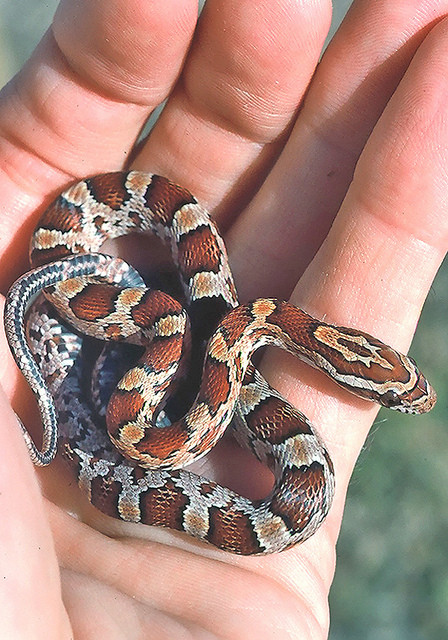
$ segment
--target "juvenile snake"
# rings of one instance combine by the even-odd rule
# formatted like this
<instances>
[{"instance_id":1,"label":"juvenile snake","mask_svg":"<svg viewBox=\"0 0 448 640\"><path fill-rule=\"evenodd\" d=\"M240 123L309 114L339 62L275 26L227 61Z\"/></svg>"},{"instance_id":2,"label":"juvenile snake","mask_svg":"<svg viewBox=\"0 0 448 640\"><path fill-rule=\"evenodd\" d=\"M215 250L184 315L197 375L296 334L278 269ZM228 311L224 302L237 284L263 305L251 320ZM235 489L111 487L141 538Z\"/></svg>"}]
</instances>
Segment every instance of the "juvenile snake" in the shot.
<instances>
[{"instance_id":1,"label":"juvenile snake","mask_svg":"<svg viewBox=\"0 0 448 640\"><path fill-rule=\"evenodd\" d=\"M67 189L44 212L32 236L30 254L32 270L13 283L6 300L5 327L12 353L37 398L43 425L43 444L39 450L23 427L32 460L37 465L49 465L58 447L92 504L111 517L179 530L239 555L278 552L312 536L329 511L334 491L334 471L328 452L307 418L272 389L251 364L251 353L267 344L281 347L322 370L354 394L404 412L423 413L434 405L436 394L411 359L361 331L328 325L286 302L263 298L239 306L224 244L208 214L187 190L155 175L134 171L104 174L83 180ZM252 501L185 469L189 463L211 450L230 424L236 439L275 472L273 491L264 500ZM185 293L182 304L166 293L148 288L140 275L127 263L100 252L104 242L133 232L156 234L169 248ZM202 376L193 397L181 379L191 359L197 370L198 354L203 358ZM108 344L91 370L86 367L99 341ZM182 399L178 408L168 394L172 386ZM130 370L122 362L135 358Z\"/></svg>"}]
</instances>

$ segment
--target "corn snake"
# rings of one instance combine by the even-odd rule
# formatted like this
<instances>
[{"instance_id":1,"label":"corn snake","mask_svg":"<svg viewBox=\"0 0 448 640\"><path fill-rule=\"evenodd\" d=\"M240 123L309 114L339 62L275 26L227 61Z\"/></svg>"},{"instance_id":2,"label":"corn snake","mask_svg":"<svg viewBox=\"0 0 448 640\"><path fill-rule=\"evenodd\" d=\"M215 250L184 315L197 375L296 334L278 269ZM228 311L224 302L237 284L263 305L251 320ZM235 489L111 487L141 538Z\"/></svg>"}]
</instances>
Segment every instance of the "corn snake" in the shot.
<instances>
[{"instance_id":1,"label":"corn snake","mask_svg":"<svg viewBox=\"0 0 448 640\"><path fill-rule=\"evenodd\" d=\"M424 413L435 403L435 393L412 360L361 331L325 324L286 302L263 298L239 306L224 244L210 216L187 190L159 176L138 172L115 172L84 180L67 189L43 214L31 239L31 271L11 286L5 309L6 334L14 356L37 398L45 431L40 451L22 426L32 459L38 466L52 462L57 445L92 504L108 515L130 521L173 528L209 542L222 549L246 555L280 551L312 536L327 514L334 494L334 469L327 450L307 418L272 389L251 364L251 354L261 346L272 344L287 350L323 371L354 394L405 412ZM252 501L189 471L184 467L213 448L231 422L236 439L275 472L275 487L264 500ZM157 234L169 247L182 283L188 312L173 297L148 287L132 266L100 252L104 241L135 232ZM83 354L91 348L89 339L130 343L140 349L137 363L106 382L97 382L92 394L108 398L94 402L86 398ZM162 408L170 385L177 387L182 369L186 367L190 352L199 353L208 342L198 391L186 393L185 413L170 420ZM101 358L109 362L115 358L115 347L109 347ZM125 344L117 356L118 361L128 358ZM98 366L89 378L101 377ZM34 298L43 290L46 297Z\"/></svg>"}]
</instances>

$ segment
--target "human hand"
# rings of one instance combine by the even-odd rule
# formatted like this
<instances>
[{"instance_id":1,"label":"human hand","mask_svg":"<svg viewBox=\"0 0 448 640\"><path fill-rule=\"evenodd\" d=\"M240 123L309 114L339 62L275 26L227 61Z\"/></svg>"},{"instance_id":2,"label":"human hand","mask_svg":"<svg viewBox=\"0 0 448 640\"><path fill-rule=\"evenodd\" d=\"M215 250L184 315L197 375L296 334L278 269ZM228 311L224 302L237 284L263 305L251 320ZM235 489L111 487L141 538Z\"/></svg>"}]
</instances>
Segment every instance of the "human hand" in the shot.
<instances>
[{"instance_id":1,"label":"human hand","mask_svg":"<svg viewBox=\"0 0 448 640\"><path fill-rule=\"evenodd\" d=\"M63 2L55 19L54 37L49 32L26 67L0 97L1 150L3 291L26 266L26 245L37 217L57 192L76 178L128 166L158 172L189 188L210 208L224 231L241 300L265 294L288 298L319 318L369 331L402 350L408 346L422 303L446 247L446 223L442 216L446 193L446 121L444 117L447 34L446 23L436 27L409 64L430 25L446 12L448 3L437 2L417 13L409 2L358 2L320 64L293 129L297 107L312 76L329 21L329 3L263 3L210 1L185 58L197 12L193 2L165 2L163 7L133 0L94 3ZM109 520L88 506L75 488L68 490L57 464L39 473L47 498L43 500L12 412L3 397L1 496L6 525L0 529L2 548L11 550L3 560L2 629L6 637L70 637L70 626L75 637L168 637L195 636L324 638L328 631L327 595L334 568L334 550L348 479L376 409L338 389L320 375L279 353L264 361L264 373L285 395L311 418L326 441L336 466L337 498L325 525L305 545L276 556L238 559L173 533ZM29 400L4 344L3 387L19 409ZM181 69L182 73L149 140L134 152L133 145L149 112L171 92ZM262 493L267 479L255 467L230 480L251 494ZM203 474L227 476L224 442L220 452L211 456ZM27 602L26 615L15 615L17 603ZM80 515L81 522L66 514L67 507ZM35 414L26 421L40 427ZM238 462L232 449L231 464Z\"/></svg>"}]
</instances>

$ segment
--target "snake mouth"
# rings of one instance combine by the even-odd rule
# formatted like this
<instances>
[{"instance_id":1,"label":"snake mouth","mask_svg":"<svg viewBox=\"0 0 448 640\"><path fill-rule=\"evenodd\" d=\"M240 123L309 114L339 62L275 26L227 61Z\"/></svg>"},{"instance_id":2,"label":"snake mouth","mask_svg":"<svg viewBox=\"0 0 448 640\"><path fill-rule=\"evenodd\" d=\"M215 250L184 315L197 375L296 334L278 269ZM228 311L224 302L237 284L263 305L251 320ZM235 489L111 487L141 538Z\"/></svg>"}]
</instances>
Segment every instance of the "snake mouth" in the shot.
<instances>
[{"instance_id":1,"label":"snake mouth","mask_svg":"<svg viewBox=\"0 0 448 640\"><path fill-rule=\"evenodd\" d=\"M426 382L425 386L426 386L425 392L423 394L420 402L416 401L416 403L414 406L414 412L420 414L427 413L433 408L437 401L437 395L434 389Z\"/></svg>"},{"instance_id":2,"label":"snake mouth","mask_svg":"<svg viewBox=\"0 0 448 640\"><path fill-rule=\"evenodd\" d=\"M418 414L423 414L428 412L433 408L437 401L437 395L435 390L420 372L418 379L412 391L407 394L406 402L403 401L401 405L396 408L405 413Z\"/></svg>"}]
</instances>

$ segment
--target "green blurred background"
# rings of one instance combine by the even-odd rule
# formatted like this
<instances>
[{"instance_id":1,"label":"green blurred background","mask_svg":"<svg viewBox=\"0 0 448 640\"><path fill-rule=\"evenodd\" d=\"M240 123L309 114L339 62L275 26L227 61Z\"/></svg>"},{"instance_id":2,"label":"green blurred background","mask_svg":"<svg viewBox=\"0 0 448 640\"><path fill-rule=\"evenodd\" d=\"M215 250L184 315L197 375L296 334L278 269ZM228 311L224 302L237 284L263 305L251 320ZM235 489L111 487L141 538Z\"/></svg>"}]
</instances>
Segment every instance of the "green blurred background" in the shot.
<instances>
[{"instance_id":1,"label":"green blurred background","mask_svg":"<svg viewBox=\"0 0 448 640\"><path fill-rule=\"evenodd\" d=\"M438 391L439 400L432 414L415 419L385 411L380 412L359 460L350 485L347 507L338 547L338 561L336 575L331 594L331 640L442 640L448 637L448 467L447 463L448 441L447 429L448 343L446 332L448 321L448 265L447 261L440 271L428 297L411 352L425 370ZM57 4L56 0L0 0L0 77L3 85L20 67L47 27ZM333 34L350 4L351 0L334 0Z\"/></svg>"}]
</instances>

